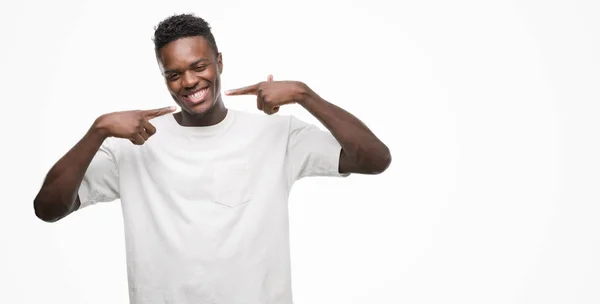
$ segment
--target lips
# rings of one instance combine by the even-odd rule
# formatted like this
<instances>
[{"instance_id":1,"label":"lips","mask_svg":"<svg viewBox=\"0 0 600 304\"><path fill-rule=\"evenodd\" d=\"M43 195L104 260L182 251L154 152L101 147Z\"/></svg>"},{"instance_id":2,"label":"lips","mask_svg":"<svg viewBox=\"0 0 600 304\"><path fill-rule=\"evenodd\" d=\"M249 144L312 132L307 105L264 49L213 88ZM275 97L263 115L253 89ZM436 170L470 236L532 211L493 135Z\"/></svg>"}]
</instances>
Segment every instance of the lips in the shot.
<instances>
[{"instance_id":1,"label":"lips","mask_svg":"<svg viewBox=\"0 0 600 304\"><path fill-rule=\"evenodd\" d=\"M190 94L184 95L182 95L183 99L188 102L191 103L195 104L199 103L203 101L207 94L209 86L204 88L196 91Z\"/></svg>"}]
</instances>

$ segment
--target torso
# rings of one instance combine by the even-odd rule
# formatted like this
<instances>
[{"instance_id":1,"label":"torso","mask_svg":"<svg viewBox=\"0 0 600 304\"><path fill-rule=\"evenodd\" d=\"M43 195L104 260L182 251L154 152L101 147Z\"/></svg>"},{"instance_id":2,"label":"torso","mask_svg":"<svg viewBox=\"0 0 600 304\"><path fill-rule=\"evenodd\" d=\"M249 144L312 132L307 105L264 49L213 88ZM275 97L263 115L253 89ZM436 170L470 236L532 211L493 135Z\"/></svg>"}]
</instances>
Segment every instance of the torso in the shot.
<instances>
[{"instance_id":1,"label":"torso","mask_svg":"<svg viewBox=\"0 0 600 304\"><path fill-rule=\"evenodd\" d=\"M117 159L126 236L129 281L133 304L166 303L266 303L273 299L280 299L279 303L290 303L288 218L287 200L291 184L284 165L288 132L288 121L286 116L269 116L229 110L227 118L217 125L209 127L181 127L171 114L151 120L158 132L140 147L125 141L119 142Z\"/></svg>"}]
</instances>

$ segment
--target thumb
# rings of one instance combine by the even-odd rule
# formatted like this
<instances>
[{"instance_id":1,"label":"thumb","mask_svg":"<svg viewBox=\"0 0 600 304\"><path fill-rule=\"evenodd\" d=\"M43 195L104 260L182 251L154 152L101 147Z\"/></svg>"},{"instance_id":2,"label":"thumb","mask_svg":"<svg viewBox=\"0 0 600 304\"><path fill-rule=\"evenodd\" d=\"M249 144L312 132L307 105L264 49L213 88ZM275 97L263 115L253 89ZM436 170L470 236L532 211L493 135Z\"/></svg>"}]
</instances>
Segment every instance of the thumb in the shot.
<instances>
[{"instance_id":1,"label":"thumb","mask_svg":"<svg viewBox=\"0 0 600 304\"><path fill-rule=\"evenodd\" d=\"M267 82L272 82L273 80L273 76L271 73L267 78ZM278 106L277 106L273 108L273 114L278 112L280 107Z\"/></svg>"}]
</instances>

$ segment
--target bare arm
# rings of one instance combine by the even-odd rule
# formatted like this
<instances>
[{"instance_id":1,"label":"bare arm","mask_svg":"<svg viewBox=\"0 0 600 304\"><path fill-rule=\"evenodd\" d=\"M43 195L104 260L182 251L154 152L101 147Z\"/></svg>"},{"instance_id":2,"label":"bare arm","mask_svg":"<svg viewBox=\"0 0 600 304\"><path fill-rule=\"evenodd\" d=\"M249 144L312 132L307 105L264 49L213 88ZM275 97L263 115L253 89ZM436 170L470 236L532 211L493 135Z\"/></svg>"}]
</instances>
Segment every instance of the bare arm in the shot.
<instances>
[{"instance_id":1,"label":"bare arm","mask_svg":"<svg viewBox=\"0 0 600 304\"><path fill-rule=\"evenodd\" d=\"M305 85L300 85L300 89L296 99L298 103L311 113L315 117L328 129L341 145L342 149L340 156L339 173L346 173L379 174L386 170L389 166L391 162L391 155L388 147L381 141L376 136L368 127L355 116L343 109L323 99Z\"/></svg>"},{"instance_id":2,"label":"bare arm","mask_svg":"<svg viewBox=\"0 0 600 304\"><path fill-rule=\"evenodd\" d=\"M251 94L257 96L257 105L258 109L270 115L276 113L281 105L292 103L297 103L301 105L320 121L332 134L341 146L339 165L339 173L379 174L386 170L391 162L391 155L388 147L374 135L368 127L353 115L341 108L324 100L313 91L304 83L296 81L273 81L270 75L268 81L237 89L225 91L227 95L246 95Z\"/></svg>"},{"instance_id":3,"label":"bare arm","mask_svg":"<svg viewBox=\"0 0 600 304\"><path fill-rule=\"evenodd\" d=\"M35 215L40 219L47 222L55 222L65 217L80 207L81 203L78 196L79 188L90 165L105 140L109 137L129 139L133 144L140 145L144 144L156 131L155 127L149 122L150 119L176 111L176 107L166 107L160 109L127 111L105 114L99 117L81 140L54 165L47 175L39 192L34 200Z\"/></svg>"},{"instance_id":4,"label":"bare arm","mask_svg":"<svg viewBox=\"0 0 600 304\"><path fill-rule=\"evenodd\" d=\"M95 123L78 143L63 156L50 170L47 175L39 192L34 200L34 207L36 216L42 220L48 222L54 222L63 218L79 208L80 203L77 194L78 189L83 179L85 173L93 158L105 139L107 138L107 134Z\"/></svg>"}]
</instances>

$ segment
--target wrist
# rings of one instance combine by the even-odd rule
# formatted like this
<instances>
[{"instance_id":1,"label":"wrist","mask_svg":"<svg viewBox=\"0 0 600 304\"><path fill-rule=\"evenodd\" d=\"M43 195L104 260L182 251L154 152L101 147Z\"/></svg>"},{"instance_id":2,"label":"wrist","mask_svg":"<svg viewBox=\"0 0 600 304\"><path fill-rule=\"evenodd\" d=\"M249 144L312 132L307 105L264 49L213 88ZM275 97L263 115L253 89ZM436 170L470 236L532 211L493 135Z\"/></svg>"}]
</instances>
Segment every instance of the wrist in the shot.
<instances>
[{"instance_id":1,"label":"wrist","mask_svg":"<svg viewBox=\"0 0 600 304\"><path fill-rule=\"evenodd\" d=\"M299 82L298 85L298 89L295 95L295 101L296 103L301 105L302 106L306 106L311 103L318 99L316 93L309 88L305 83Z\"/></svg>"},{"instance_id":2,"label":"wrist","mask_svg":"<svg viewBox=\"0 0 600 304\"><path fill-rule=\"evenodd\" d=\"M105 115L102 115L95 120L91 127L89 131L92 135L97 136L103 139L110 137L110 135L108 129L104 123L103 116Z\"/></svg>"}]
</instances>

